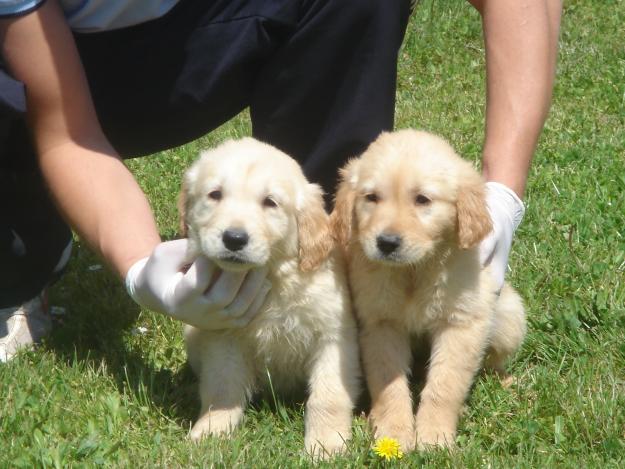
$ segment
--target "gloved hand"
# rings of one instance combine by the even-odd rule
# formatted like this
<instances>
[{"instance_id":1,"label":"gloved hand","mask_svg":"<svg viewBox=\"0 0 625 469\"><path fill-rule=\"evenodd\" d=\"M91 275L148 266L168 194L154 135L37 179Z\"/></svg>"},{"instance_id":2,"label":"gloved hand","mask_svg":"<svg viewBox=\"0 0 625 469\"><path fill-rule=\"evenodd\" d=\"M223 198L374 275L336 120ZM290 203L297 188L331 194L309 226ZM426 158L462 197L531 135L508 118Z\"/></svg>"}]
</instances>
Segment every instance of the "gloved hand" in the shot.
<instances>
[{"instance_id":1,"label":"gloved hand","mask_svg":"<svg viewBox=\"0 0 625 469\"><path fill-rule=\"evenodd\" d=\"M493 229L490 233L481 243L479 247L480 260L483 266L490 265L491 273L495 280L498 292L503 287L505 274L507 269L508 258L514 233L523 218L525 210L524 204L512 190L503 184L491 181L486 183L486 201L493 225Z\"/></svg>"},{"instance_id":2,"label":"gloved hand","mask_svg":"<svg viewBox=\"0 0 625 469\"><path fill-rule=\"evenodd\" d=\"M267 269L254 269L247 272L235 272L221 271L214 263L203 256L198 257L186 272L181 271L187 262L187 238L160 243L154 250L151 256L138 261L131 267L126 276L126 287L129 294L139 305L167 315L202 329L222 329L245 326L259 310L271 286L267 278ZM216 274L218 278L210 284Z\"/></svg>"}]
</instances>

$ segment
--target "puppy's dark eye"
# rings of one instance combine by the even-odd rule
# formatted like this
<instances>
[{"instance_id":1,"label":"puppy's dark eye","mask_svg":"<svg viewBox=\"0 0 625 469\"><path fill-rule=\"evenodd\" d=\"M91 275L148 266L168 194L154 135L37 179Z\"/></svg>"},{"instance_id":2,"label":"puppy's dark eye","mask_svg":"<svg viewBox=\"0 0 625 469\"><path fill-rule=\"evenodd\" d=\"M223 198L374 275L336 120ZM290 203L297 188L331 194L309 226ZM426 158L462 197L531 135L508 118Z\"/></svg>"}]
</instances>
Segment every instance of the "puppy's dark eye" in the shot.
<instances>
[{"instance_id":1,"label":"puppy's dark eye","mask_svg":"<svg viewBox=\"0 0 625 469\"><path fill-rule=\"evenodd\" d=\"M426 205L430 203L431 201L431 199L430 199L424 195L420 194L418 194L415 198L415 203L419 205Z\"/></svg>"},{"instance_id":2,"label":"puppy's dark eye","mask_svg":"<svg viewBox=\"0 0 625 469\"><path fill-rule=\"evenodd\" d=\"M220 190L214 190L208 193L208 198L213 200L218 201L222 199L222 191Z\"/></svg>"},{"instance_id":3,"label":"puppy's dark eye","mask_svg":"<svg viewBox=\"0 0 625 469\"><path fill-rule=\"evenodd\" d=\"M375 193L369 193L364 195L365 199L366 200L370 202L377 203L379 200L379 196Z\"/></svg>"},{"instance_id":4,"label":"puppy's dark eye","mask_svg":"<svg viewBox=\"0 0 625 469\"><path fill-rule=\"evenodd\" d=\"M277 203L274 199L269 196L267 196L263 201L262 205L267 208L277 208L278 204Z\"/></svg>"}]
</instances>

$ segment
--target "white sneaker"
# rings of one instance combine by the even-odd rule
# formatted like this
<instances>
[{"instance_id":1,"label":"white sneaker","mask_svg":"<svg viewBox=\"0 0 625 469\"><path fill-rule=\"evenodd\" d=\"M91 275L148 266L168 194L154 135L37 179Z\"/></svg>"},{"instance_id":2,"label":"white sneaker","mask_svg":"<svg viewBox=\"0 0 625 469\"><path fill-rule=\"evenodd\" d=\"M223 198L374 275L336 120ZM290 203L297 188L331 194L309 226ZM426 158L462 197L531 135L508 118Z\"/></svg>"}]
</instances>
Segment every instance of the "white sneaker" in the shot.
<instances>
[{"instance_id":1,"label":"white sneaker","mask_svg":"<svg viewBox=\"0 0 625 469\"><path fill-rule=\"evenodd\" d=\"M16 353L21 349L31 347L42 338L50 333L52 326L51 318L48 311L47 296L45 292L17 307L13 307L0 309L0 353L0 362L6 362L13 358Z\"/></svg>"}]
</instances>

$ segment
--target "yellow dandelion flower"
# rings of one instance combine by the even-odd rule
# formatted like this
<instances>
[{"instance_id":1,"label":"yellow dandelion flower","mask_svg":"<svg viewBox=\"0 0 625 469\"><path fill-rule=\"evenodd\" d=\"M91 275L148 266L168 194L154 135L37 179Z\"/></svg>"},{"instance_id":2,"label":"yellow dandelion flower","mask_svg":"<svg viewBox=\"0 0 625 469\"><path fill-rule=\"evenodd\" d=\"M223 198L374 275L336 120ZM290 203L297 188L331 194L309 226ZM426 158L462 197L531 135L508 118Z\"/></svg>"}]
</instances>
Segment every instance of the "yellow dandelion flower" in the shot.
<instances>
[{"instance_id":1,"label":"yellow dandelion flower","mask_svg":"<svg viewBox=\"0 0 625 469\"><path fill-rule=\"evenodd\" d=\"M393 438L383 437L377 441L373 448L375 454L382 458L386 460L397 459L401 459L403 456L403 452L401 451L399 442Z\"/></svg>"}]
</instances>

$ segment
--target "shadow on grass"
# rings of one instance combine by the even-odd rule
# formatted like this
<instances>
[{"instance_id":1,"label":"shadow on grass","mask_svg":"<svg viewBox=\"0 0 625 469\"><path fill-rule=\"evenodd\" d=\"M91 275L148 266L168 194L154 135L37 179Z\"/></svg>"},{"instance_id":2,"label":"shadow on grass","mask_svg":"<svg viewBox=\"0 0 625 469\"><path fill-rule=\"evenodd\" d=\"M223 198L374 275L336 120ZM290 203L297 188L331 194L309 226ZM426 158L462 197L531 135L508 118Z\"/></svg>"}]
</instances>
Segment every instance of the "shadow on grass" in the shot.
<instances>
[{"instance_id":1,"label":"shadow on grass","mask_svg":"<svg viewBox=\"0 0 625 469\"><path fill-rule=\"evenodd\" d=\"M64 276L50 291L50 304L62 306L65 314L54 316L54 330L43 346L54 352L58 358L69 366L87 366L112 379L121 393L131 394L134 400L142 405L158 408L159 412L168 417L187 429L196 416L199 405L196 388L196 381L188 365L176 363L174 359L165 361L162 366L149 357L159 348L160 342L149 342L148 338L136 337L140 309L126 293L122 282L102 264L95 255L79 243L75 243L72 259Z\"/></svg>"}]
</instances>

